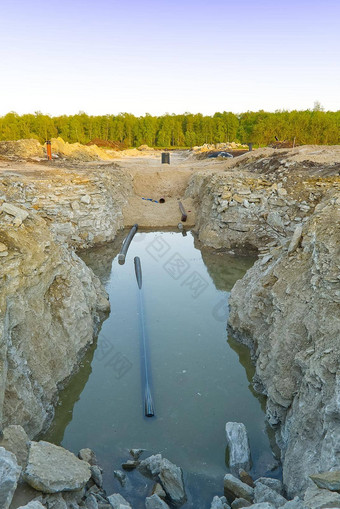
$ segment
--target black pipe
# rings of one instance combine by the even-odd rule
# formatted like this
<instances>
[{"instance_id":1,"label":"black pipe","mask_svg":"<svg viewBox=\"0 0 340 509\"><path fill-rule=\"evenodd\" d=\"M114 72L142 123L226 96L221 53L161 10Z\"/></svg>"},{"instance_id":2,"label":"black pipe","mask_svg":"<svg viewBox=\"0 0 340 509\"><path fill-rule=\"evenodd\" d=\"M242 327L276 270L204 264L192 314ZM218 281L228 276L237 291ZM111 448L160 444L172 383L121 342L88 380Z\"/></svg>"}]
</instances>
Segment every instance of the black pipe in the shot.
<instances>
[{"instance_id":1,"label":"black pipe","mask_svg":"<svg viewBox=\"0 0 340 509\"><path fill-rule=\"evenodd\" d=\"M179 208L181 212L182 216L181 217L181 221L186 222L187 218L187 214L182 203L181 202L180 200L178 203L179 204Z\"/></svg>"},{"instance_id":2,"label":"black pipe","mask_svg":"<svg viewBox=\"0 0 340 509\"><path fill-rule=\"evenodd\" d=\"M129 233L125 239L122 246L121 251L119 254L118 259L119 264L123 265L125 262L125 258L130 244L134 236L138 229L138 224L134 224Z\"/></svg>"},{"instance_id":3,"label":"black pipe","mask_svg":"<svg viewBox=\"0 0 340 509\"><path fill-rule=\"evenodd\" d=\"M142 356L144 372L145 390L144 394L145 414L146 417L150 417L154 416L154 408L150 386L150 382L149 384L151 370L149 368L148 358L147 343L147 338L145 324L144 307L143 303L142 280L142 274L140 258L135 256L134 261L136 278L139 289L139 311L141 328L142 350Z\"/></svg>"}]
</instances>

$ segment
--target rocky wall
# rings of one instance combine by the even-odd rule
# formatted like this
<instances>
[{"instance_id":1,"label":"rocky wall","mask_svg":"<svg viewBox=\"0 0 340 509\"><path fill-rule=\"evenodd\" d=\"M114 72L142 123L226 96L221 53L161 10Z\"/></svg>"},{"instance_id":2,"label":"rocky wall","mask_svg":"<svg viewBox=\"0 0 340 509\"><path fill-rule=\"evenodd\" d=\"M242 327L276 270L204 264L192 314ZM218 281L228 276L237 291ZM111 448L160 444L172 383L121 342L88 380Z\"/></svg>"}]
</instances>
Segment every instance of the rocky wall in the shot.
<instances>
[{"instance_id":1,"label":"rocky wall","mask_svg":"<svg viewBox=\"0 0 340 509\"><path fill-rule=\"evenodd\" d=\"M32 438L43 429L53 416L53 405L60 387L76 369L83 352L94 339L102 318L109 308L107 295L99 280L74 252L55 242L46 223L35 210L26 211L7 202L0 208L0 429L9 424L21 424Z\"/></svg>"},{"instance_id":2,"label":"rocky wall","mask_svg":"<svg viewBox=\"0 0 340 509\"><path fill-rule=\"evenodd\" d=\"M277 430L277 438L282 451L284 485L289 495L301 494L312 482L308 476L313 473L331 470L339 470L340 464L340 294L340 198L337 189L331 188L320 203L315 207L314 214L295 230L295 235L280 246L269 249L267 254L258 260L242 279L236 283L231 293L229 324L231 331L240 341L250 345L256 366L255 386L268 396L267 413L269 421Z\"/></svg>"}]
</instances>

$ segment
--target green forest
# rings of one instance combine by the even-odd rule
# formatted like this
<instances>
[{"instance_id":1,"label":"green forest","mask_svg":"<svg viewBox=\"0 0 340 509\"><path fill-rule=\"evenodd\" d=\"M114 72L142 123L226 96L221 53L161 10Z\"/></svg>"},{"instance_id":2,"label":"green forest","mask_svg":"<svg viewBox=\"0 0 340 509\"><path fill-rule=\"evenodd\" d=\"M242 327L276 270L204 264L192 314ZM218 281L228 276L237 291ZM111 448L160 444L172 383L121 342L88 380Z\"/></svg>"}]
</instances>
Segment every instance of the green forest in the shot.
<instances>
[{"instance_id":1,"label":"green forest","mask_svg":"<svg viewBox=\"0 0 340 509\"><path fill-rule=\"evenodd\" d=\"M145 144L151 147L190 147L207 143L221 143L234 141L242 143L252 143L256 146L265 146L274 142L276 137L280 140L295 140L295 144L340 144L340 112L325 111L317 104L313 110L268 112L262 111L237 114L229 112L216 113L212 116L190 113L155 116L148 114L138 117L128 113L123 113L116 115L90 116L83 112L73 115L51 116L40 113L19 115L15 112L11 112L0 118L0 140L14 140L26 138L36 138L42 143L53 137L61 137L69 143L79 142L85 144L97 139L117 143L122 147L136 147Z\"/></svg>"}]
</instances>

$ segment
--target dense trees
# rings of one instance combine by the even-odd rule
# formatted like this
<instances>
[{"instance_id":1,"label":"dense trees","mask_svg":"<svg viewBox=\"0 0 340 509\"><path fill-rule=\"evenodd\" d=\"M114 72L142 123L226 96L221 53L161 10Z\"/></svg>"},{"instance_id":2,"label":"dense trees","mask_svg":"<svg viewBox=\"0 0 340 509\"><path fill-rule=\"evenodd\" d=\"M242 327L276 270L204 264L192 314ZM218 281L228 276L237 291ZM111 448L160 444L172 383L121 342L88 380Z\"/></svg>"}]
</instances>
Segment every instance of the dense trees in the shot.
<instances>
[{"instance_id":1,"label":"dense trees","mask_svg":"<svg viewBox=\"0 0 340 509\"><path fill-rule=\"evenodd\" d=\"M13 111L0 118L0 140L14 140L24 138L35 138L42 142L49 138L61 136L67 142L87 143L96 138L123 143L128 147L138 146L144 144L157 147L189 147L206 143L221 143L229 141L238 141L242 143L252 143L261 146L274 142L276 136L281 140L295 140L297 144L340 144L340 112L324 112L319 104L315 104L314 109L305 111L247 112L237 115L230 112L216 113L212 116L187 113L181 115L167 114L158 117L147 114L140 118L128 113L122 113L118 115L90 116L83 112L69 116L50 117L39 112L19 116Z\"/></svg>"}]
</instances>

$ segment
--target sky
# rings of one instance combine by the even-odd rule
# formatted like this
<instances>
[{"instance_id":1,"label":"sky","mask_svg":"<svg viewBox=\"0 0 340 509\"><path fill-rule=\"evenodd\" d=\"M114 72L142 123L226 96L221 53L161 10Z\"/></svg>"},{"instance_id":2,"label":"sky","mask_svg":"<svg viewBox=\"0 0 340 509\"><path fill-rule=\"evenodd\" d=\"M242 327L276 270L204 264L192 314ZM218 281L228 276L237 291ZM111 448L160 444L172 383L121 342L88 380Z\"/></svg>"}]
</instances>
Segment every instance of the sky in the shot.
<instances>
[{"instance_id":1,"label":"sky","mask_svg":"<svg viewBox=\"0 0 340 509\"><path fill-rule=\"evenodd\" d=\"M20 114L39 111L53 115L72 114L83 111L91 115L116 114L127 111L136 115L192 112L209 115L219 111L239 113L250 110L312 109L315 101L319 101L325 110L340 110L340 0L205 0L62 0L51 2L39 0L0 0L0 116L14 110Z\"/></svg>"}]
</instances>

